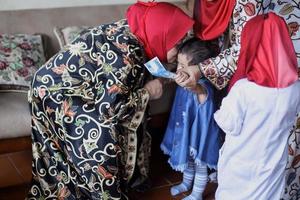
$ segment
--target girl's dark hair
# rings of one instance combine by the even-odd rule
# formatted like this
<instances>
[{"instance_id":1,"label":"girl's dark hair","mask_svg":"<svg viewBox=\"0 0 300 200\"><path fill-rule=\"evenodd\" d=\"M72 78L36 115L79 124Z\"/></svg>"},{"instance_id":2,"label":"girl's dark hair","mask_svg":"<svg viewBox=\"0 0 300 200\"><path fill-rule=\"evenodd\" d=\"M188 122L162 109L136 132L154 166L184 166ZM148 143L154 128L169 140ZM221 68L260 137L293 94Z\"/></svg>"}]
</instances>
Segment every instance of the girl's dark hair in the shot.
<instances>
[{"instance_id":1,"label":"girl's dark hair","mask_svg":"<svg viewBox=\"0 0 300 200\"><path fill-rule=\"evenodd\" d=\"M188 58L192 58L190 62L187 64L192 65L196 65L205 60L211 57L213 57L214 53L211 47L210 46L210 42L203 41L196 38L192 38L183 43L179 48L178 53L184 54L188 56Z\"/></svg>"}]
</instances>

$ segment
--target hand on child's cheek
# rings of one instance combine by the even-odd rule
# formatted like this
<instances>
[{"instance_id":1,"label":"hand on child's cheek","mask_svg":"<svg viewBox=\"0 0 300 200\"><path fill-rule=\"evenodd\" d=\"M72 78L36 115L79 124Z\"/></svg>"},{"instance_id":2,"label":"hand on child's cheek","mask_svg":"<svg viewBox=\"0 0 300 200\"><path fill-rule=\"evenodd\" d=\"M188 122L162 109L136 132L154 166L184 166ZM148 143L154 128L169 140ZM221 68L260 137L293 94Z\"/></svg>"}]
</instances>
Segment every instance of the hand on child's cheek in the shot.
<instances>
[{"instance_id":1,"label":"hand on child's cheek","mask_svg":"<svg viewBox=\"0 0 300 200\"><path fill-rule=\"evenodd\" d=\"M185 73L183 72L178 71L180 72L177 72L177 74L175 78L175 82L179 85L183 82L188 79L189 76Z\"/></svg>"}]
</instances>

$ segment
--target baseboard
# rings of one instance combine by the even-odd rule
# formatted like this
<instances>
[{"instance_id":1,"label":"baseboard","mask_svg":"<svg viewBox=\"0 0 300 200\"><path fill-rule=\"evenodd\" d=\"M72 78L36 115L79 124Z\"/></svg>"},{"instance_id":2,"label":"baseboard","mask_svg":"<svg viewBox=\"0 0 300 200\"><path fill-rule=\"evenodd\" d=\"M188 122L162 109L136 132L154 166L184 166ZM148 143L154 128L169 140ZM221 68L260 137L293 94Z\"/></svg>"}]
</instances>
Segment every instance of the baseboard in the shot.
<instances>
[{"instance_id":1,"label":"baseboard","mask_svg":"<svg viewBox=\"0 0 300 200\"><path fill-rule=\"evenodd\" d=\"M4 139L0 139L0 154L10 153L15 152L27 150L30 150L31 148L31 138L30 136L27 136L23 137L14 138Z\"/></svg>"}]
</instances>

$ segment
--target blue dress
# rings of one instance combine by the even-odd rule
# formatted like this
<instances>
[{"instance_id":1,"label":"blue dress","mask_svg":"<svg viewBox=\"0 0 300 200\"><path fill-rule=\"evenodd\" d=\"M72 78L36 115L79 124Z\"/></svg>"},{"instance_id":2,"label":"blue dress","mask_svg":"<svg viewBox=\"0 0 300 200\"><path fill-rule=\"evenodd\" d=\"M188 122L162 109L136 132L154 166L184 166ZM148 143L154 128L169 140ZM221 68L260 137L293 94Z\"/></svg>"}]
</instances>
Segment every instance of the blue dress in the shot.
<instances>
[{"instance_id":1,"label":"blue dress","mask_svg":"<svg viewBox=\"0 0 300 200\"><path fill-rule=\"evenodd\" d=\"M199 83L207 90L207 99L203 104L198 101L197 95L181 87L177 87L176 93L171 113L165 135L161 145L161 148L165 154L169 155L170 157L168 162L174 170L183 172L187 167L191 157L197 165L205 165L211 168L217 169L218 156L220 145L219 128L214 120L213 115L215 111L215 107L213 99L213 89L209 82L203 79Z\"/></svg>"}]
</instances>

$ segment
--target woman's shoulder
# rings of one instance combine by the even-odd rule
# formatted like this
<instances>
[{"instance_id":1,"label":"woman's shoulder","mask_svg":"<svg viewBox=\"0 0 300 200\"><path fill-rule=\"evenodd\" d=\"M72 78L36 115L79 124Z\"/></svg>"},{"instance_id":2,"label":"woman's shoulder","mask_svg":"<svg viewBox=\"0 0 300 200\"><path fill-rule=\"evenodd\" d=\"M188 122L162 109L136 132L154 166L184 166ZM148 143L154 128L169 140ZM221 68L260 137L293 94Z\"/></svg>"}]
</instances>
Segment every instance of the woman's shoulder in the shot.
<instances>
[{"instance_id":1,"label":"woman's shoulder","mask_svg":"<svg viewBox=\"0 0 300 200\"><path fill-rule=\"evenodd\" d=\"M235 82L235 83L231 89L232 92L232 90L235 91L242 91L247 89L248 88L255 87L256 85L255 83L250 81L246 78L243 78L239 80Z\"/></svg>"},{"instance_id":2,"label":"woman's shoulder","mask_svg":"<svg viewBox=\"0 0 300 200\"><path fill-rule=\"evenodd\" d=\"M236 87L242 87L242 86L250 84L251 86L252 82L251 82L246 78L243 78L239 80L233 85Z\"/></svg>"},{"instance_id":3,"label":"woman's shoulder","mask_svg":"<svg viewBox=\"0 0 300 200\"><path fill-rule=\"evenodd\" d=\"M73 43L75 43L79 41L85 41L89 39L94 40L98 38L99 37L108 37L112 39L112 40L116 37L120 35L124 35L124 37L133 38L131 33L126 19L121 19L121 20L113 22L90 27L87 27L81 31L81 32L77 38L77 39L72 42Z\"/></svg>"},{"instance_id":4,"label":"woman's shoulder","mask_svg":"<svg viewBox=\"0 0 300 200\"><path fill-rule=\"evenodd\" d=\"M126 19L122 19L120 20L108 23L102 24L98 26L95 26L95 28L103 29L107 29L108 28L113 27L121 29L124 28L124 29L128 28L128 24Z\"/></svg>"},{"instance_id":5,"label":"woman's shoulder","mask_svg":"<svg viewBox=\"0 0 300 200\"><path fill-rule=\"evenodd\" d=\"M254 99L262 99L273 96L275 97L279 95L280 94L284 96L288 96L292 94L293 96L298 95L300 98L300 82L299 80L284 88L270 87L259 85L256 83L252 81L250 81L245 78L236 82L235 84L230 91L231 92L235 94L235 96L245 96L249 97L251 96L256 98Z\"/></svg>"}]
</instances>

